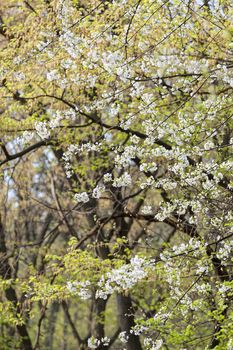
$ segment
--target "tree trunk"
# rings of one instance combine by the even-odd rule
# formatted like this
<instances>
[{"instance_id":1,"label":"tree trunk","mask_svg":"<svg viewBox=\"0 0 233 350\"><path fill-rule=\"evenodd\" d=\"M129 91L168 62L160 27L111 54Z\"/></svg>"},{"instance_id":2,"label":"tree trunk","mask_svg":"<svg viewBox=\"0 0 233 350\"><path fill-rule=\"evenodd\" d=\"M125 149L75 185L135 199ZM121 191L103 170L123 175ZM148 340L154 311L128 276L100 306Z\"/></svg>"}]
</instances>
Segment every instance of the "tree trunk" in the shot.
<instances>
[{"instance_id":1,"label":"tree trunk","mask_svg":"<svg viewBox=\"0 0 233 350\"><path fill-rule=\"evenodd\" d=\"M10 279L12 271L7 256L7 249L5 239L5 235L3 226L1 220L0 222L0 256L2 255L3 257L2 262L0 268L0 276L4 279ZM33 349L29 335L26 327L23 323L22 325L17 325L16 328L18 334L20 338L21 344L21 350L33 350ZM18 299L15 291L11 286L5 290L5 295L8 301L12 302L15 308L17 313L19 313L20 312L18 303Z\"/></svg>"},{"instance_id":2,"label":"tree trunk","mask_svg":"<svg viewBox=\"0 0 233 350\"><path fill-rule=\"evenodd\" d=\"M117 305L119 321L119 325L121 329L121 332L125 332L126 336L128 340L125 346L127 350L141 350L142 348L140 343L139 336L133 335L135 334L130 333L131 328L135 325L134 320L134 314L133 310L132 303L130 296L125 296L121 294L117 294Z\"/></svg>"}]
</instances>

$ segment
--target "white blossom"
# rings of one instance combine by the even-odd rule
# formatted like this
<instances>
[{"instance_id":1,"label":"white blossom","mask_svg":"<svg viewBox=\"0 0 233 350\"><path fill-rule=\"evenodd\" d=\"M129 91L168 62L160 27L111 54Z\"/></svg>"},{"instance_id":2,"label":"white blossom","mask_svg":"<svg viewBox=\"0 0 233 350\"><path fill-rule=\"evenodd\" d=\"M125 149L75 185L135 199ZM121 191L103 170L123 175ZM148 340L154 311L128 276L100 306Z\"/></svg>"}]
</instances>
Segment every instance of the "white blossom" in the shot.
<instances>
[{"instance_id":1,"label":"white blossom","mask_svg":"<svg viewBox=\"0 0 233 350\"><path fill-rule=\"evenodd\" d=\"M142 279L146 277L148 273L148 268L152 265L154 260L148 261L143 258L141 258L136 255L135 257L131 258L130 263L122 265L119 269L113 269L111 272L107 272L106 276L102 276L98 283L98 288L96 292L96 299L98 298L107 299L107 296L114 293L116 291L126 290L131 288Z\"/></svg>"},{"instance_id":2,"label":"white blossom","mask_svg":"<svg viewBox=\"0 0 233 350\"><path fill-rule=\"evenodd\" d=\"M60 79L60 76L57 70L53 70L49 72L46 74L47 81L48 80L49 82L53 82L52 81Z\"/></svg>"},{"instance_id":3,"label":"white blossom","mask_svg":"<svg viewBox=\"0 0 233 350\"><path fill-rule=\"evenodd\" d=\"M148 206L144 206L142 209L142 213L145 215L151 215L153 213L152 206L150 205L146 205Z\"/></svg>"},{"instance_id":4,"label":"white blossom","mask_svg":"<svg viewBox=\"0 0 233 350\"><path fill-rule=\"evenodd\" d=\"M116 178L113 182L113 186L116 187L126 187L131 185L132 181L132 179L129 173L125 172L126 173L122 173L124 174L118 178Z\"/></svg>"},{"instance_id":5,"label":"white blossom","mask_svg":"<svg viewBox=\"0 0 233 350\"><path fill-rule=\"evenodd\" d=\"M97 185L93 190L92 194L93 198L95 198L99 199L105 190L105 186Z\"/></svg>"},{"instance_id":6,"label":"white blossom","mask_svg":"<svg viewBox=\"0 0 233 350\"><path fill-rule=\"evenodd\" d=\"M126 333L126 331L121 331L123 332L120 332L118 337L121 342L123 343L127 343L129 338L129 337Z\"/></svg>"},{"instance_id":7,"label":"white blossom","mask_svg":"<svg viewBox=\"0 0 233 350\"><path fill-rule=\"evenodd\" d=\"M110 173L106 173L106 175L105 173L103 178L104 182L107 182L105 183L110 182L112 181L112 175Z\"/></svg>"},{"instance_id":8,"label":"white blossom","mask_svg":"<svg viewBox=\"0 0 233 350\"><path fill-rule=\"evenodd\" d=\"M76 193L74 196L75 201L85 203L89 201L89 197L87 193L85 192L81 192L83 193Z\"/></svg>"},{"instance_id":9,"label":"white blossom","mask_svg":"<svg viewBox=\"0 0 233 350\"><path fill-rule=\"evenodd\" d=\"M46 122L35 122L34 127L35 125L35 129L38 135L43 139L48 139L50 136L50 130L49 130Z\"/></svg>"},{"instance_id":10,"label":"white blossom","mask_svg":"<svg viewBox=\"0 0 233 350\"><path fill-rule=\"evenodd\" d=\"M162 347L163 343L163 340L161 339L159 340L155 340L157 341L153 343L151 350L158 350Z\"/></svg>"},{"instance_id":11,"label":"white blossom","mask_svg":"<svg viewBox=\"0 0 233 350\"><path fill-rule=\"evenodd\" d=\"M105 338L101 338L101 342L104 346L108 346L110 342L111 339L107 337L103 337Z\"/></svg>"},{"instance_id":12,"label":"white blossom","mask_svg":"<svg viewBox=\"0 0 233 350\"><path fill-rule=\"evenodd\" d=\"M100 340L97 339L93 337L89 338L88 339L88 346L90 349L94 349L98 348L98 347L100 344Z\"/></svg>"}]
</instances>

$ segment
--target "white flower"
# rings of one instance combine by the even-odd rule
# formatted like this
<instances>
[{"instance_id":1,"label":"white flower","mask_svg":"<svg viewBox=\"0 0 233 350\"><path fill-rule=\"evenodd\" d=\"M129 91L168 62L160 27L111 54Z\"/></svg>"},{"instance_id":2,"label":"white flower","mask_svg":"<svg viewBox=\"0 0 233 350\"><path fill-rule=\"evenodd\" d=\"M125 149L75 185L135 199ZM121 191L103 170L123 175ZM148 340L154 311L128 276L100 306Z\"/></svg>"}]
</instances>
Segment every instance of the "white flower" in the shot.
<instances>
[{"instance_id":1,"label":"white flower","mask_svg":"<svg viewBox=\"0 0 233 350\"><path fill-rule=\"evenodd\" d=\"M207 283L204 283L200 285L197 285L197 289L198 293L204 294L208 294L208 291L209 293L211 289L211 285Z\"/></svg>"},{"instance_id":2,"label":"white flower","mask_svg":"<svg viewBox=\"0 0 233 350\"><path fill-rule=\"evenodd\" d=\"M108 182L112 181L112 175L110 173L106 173L103 178L104 182Z\"/></svg>"},{"instance_id":3,"label":"white flower","mask_svg":"<svg viewBox=\"0 0 233 350\"><path fill-rule=\"evenodd\" d=\"M96 291L95 297L96 299L100 299L107 300L108 295L108 291L105 291L100 289Z\"/></svg>"},{"instance_id":4,"label":"white flower","mask_svg":"<svg viewBox=\"0 0 233 350\"><path fill-rule=\"evenodd\" d=\"M98 347L100 344L100 340L97 339L93 337L92 337L88 339L88 346L90 349L94 349L98 348Z\"/></svg>"},{"instance_id":5,"label":"white flower","mask_svg":"<svg viewBox=\"0 0 233 350\"><path fill-rule=\"evenodd\" d=\"M161 311L158 312L158 313L154 315L154 320L157 321L163 322L169 317L169 313L161 313Z\"/></svg>"},{"instance_id":6,"label":"white flower","mask_svg":"<svg viewBox=\"0 0 233 350\"><path fill-rule=\"evenodd\" d=\"M130 137L130 141L134 144L138 144L140 140L140 138L135 135L134 135Z\"/></svg>"},{"instance_id":7,"label":"white flower","mask_svg":"<svg viewBox=\"0 0 233 350\"><path fill-rule=\"evenodd\" d=\"M209 150L213 148L214 148L214 143L213 142L209 140L210 141L208 141L204 144L204 148L205 150Z\"/></svg>"},{"instance_id":8,"label":"white flower","mask_svg":"<svg viewBox=\"0 0 233 350\"><path fill-rule=\"evenodd\" d=\"M62 116L60 115L56 115L54 118L53 116L49 123L49 127L52 129L56 128L56 127L60 126L60 122L62 118Z\"/></svg>"},{"instance_id":9,"label":"white flower","mask_svg":"<svg viewBox=\"0 0 233 350\"><path fill-rule=\"evenodd\" d=\"M131 334L140 335L144 332L145 332L149 329L148 328L147 326L137 324L137 325L134 326L130 331Z\"/></svg>"},{"instance_id":10,"label":"white flower","mask_svg":"<svg viewBox=\"0 0 233 350\"><path fill-rule=\"evenodd\" d=\"M102 338L101 337L101 341L104 346L108 346L110 342L110 338L106 337Z\"/></svg>"},{"instance_id":11,"label":"white flower","mask_svg":"<svg viewBox=\"0 0 233 350\"><path fill-rule=\"evenodd\" d=\"M154 162L150 164L144 163L141 164L139 170L143 172L146 171L152 172L156 171L158 167L156 163Z\"/></svg>"},{"instance_id":12,"label":"white flower","mask_svg":"<svg viewBox=\"0 0 233 350\"><path fill-rule=\"evenodd\" d=\"M153 185L155 182L154 178L151 176L150 177L146 179L146 181L141 183L140 186L141 189L144 189L149 187Z\"/></svg>"},{"instance_id":13,"label":"white flower","mask_svg":"<svg viewBox=\"0 0 233 350\"><path fill-rule=\"evenodd\" d=\"M104 191L105 191L105 186L101 186L97 185L93 190L92 196L94 197L92 198L96 198L99 199Z\"/></svg>"},{"instance_id":14,"label":"white flower","mask_svg":"<svg viewBox=\"0 0 233 350\"><path fill-rule=\"evenodd\" d=\"M219 293L224 297L226 296L226 292L230 290L232 288L226 285L222 285L219 289Z\"/></svg>"},{"instance_id":15,"label":"white flower","mask_svg":"<svg viewBox=\"0 0 233 350\"><path fill-rule=\"evenodd\" d=\"M143 342L146 347L150 346L152 342L152 339L150 338L145 338Z\"/></svg>"},{"instance_id":16,"label":"white flower","mask_svg":"<svg viewBox=\"0 0 233 350\"><path fill-rule=\"evenodd\" d=\"M123 62L123 57L124 57L122 53L119 53L119 51L112 52L110 51L104 51L102 55L102 63L105 69L110 73L118 66L116 65L120 65L120 62Z\"/></svg>"},{"instance_id":17,"label":"white flower","mask_svg":"<svg viewBox=\"0 0 233 350\"><path fill-rule=\"evenodd\" d=\"M159 350L162 346L163 342L162 338L161 340L157 340L153 345L151 349L152 350Z\"/></svg>"},{"instance_id":18,"label":"white flower","mask_svg":"<svg viewBox=\"0 0 233 350\"><path fill-rule=\"evenodd\" d=\"M79 297L83 300L87 300L91 298L91 296L90 292L85 289L80 289L80 291L78 293Z\"/></svg>"},{"instance_id":19,"label":"white flower","mask_svg":"<svg viewBox=\"0 0 233 350\"><path fill-rule=\"evenodd\" d=\"M130 175L126 171L123 175L118 178L114 180L113 185L115 187L125 187L131 185L132 181L132 179Z\"/></svg>"},{"instance_id":20,"label":"white flower","mask_svg":"<svg viewBox=\"0 0 233 350\"><path fill-rule=\"evenodd\" d=\"M74 109L68 109L70 110L66 110L64 113L65 118L68 120L75 121L77 112L74 111Z\"/></svg>"},{"instance_id":21,"label":"white flower","mask_svg":"<svg viewBox=\"0 0 233 350\"><path fill-rule=\"evenodd\" d=\"M74 199L78 202L82 202L85 203L89 201L89 198L87 193L85 192L81 192L83 193L78 193L74 195Z\"/></svg>"},{"instance_id":22,"label":"white flower","mask_svg":"<svg viewBox=\"0 0 233 350\"><path fill-rule=\"evenodd\" d=\"M64 60L61 62L61 66L65 69L66 69L70 68L73 63L74 62L70 59L66 59L68 60Z\"/></svg>"},{"instance_id":23,"label":"white flower","mask_svg":"<svg viewBox=\"0 0 233 350\"><path fill-rule=\"evenodd\" d=\"M82 300L86 300L90 299L92 295L90 291L89 291L87 287L91 284L90 283L89 281L84 282L80 282L74 281L75 282L68 281L66 285L68 290L72 294L78 295Z\"/></svg>"},{"instance_id":24,"label":"white flower","mask_svg":"<svg viewBox=\"0 0 233 350\"><path fill-rule=\"evenodd\" d=\"M119 340L123 343L127 343L129 337L126 335L126 331L122 331L121 333L120 331L118 338L119 336Z\"/></svg>"},{"instance_id":25,"label":"white flower","mask_svg":"<svg viewBox=\"0 0 233 350\"><path fill-rule=\"evenodd\" d=\"M136 155L138 148L137 150L137 146L130 145L130 146L125 147L124 152L120 155L116 155L115 159L115 163L117 168L127 167L132 164L132 162Z\"/></svg>"},{"instance_id":26,"label":"white flower","mask_svg":"<svg viewBox=\"0 0 233 350\"><path fill-rule=\"evenodd\" d=\"M37 134L43 139L48 139L50 136L50 131L48 130L46 122L35 122L35 126L34 124Z\"/></svg>"},{"instance_id":27,"label":"white flower","mask_svg":"<svg viewBox=\"0 0 233 350\"><path fill-rule=\"evenodd\" d=\"M148 205L146 207L145 205L142 209L142 213L145 215L149 215L152 214L152 206Z\"/></svg>"},{"instance_id":28,"label":"white flower","mask_svg":"<svg viewBox=\"0 0 233 350\"><path fill-rule=\"evenodd\" d=\"M73 171L71 170L66 170L66 174L67 178L71 178L73 174Z\"/></svg>"},{"instance_id":29,"label":"white flower","mask_svg":"<svg viewBox=\"0 0 233 350\"><path fill-rule=\"evenodd\" d=\"M76 294L77 292L77 282L74 282L68 281L66 285L68 290L69 290L70 293Z\"/></svg>"},{"instance_id":30,"label":"white flower","mask_svg":"<svg viewBox=\"0 0 233 350\"><path fill-rule=\"evenodd\" d=\"M35 135L34 132L24 131L21 137L17 138L17 142L19 143L23 142L21 143L26 144L30 142L34 136Z\"/></svg>"},{"instance_id":31,"label":"white flower","mask_svg":"<svg viewBox=\"0 0 233 350\"><path fill-rule=\"evenodd\" d=\"M46 76L47 80L51 82L51 81L58 80L60 77L59 72L58 74L57 70L53 70L49 72L46 74Z\"/></svg>"},{"instance_id":32,"label":"white flower","mask_svg":"<svg viewBox=\"0 0 233 350\"><path fill-rule=\"evenodd\" d=\"M127 120L125 120L120 123L120 127L125 130L128 130L132 123L133 119L134 118L130 118Z\"/></svg>"},{"instance_id":33,"label":"white flower","mask_svg":"<svg viewBox=\"0 0 233 350\"><path fill-rule=\"evenodd\" d=\"M127 290L131 288L142 279L148 275L148 269L154 262L153 260L147 261L144 259L137 256L131 258L130 263L122 265L119 269L113 269L112 271L107 273L106 276L102 276L98 283L99 288L96 292L95 298L107 299L107 296L112 294L116 291L120 292L122 289Z\"/></svg>"},{"instance_id":34,"label":"white flower","mask_svg":"<svg viewBox=\"0 0 233 350\"><path fill-rule=\"evenodd\" d=\"M79 287L81 287L78 292L79 297L83 300L87 300L91 298L92 295L90 289L89 291L87 287L90 285L90 282L88 281L84 282L79 283Z\"/></svg>"},{"instance_id":35,"label":"white flower","mask_svg":"<svg viewBox=\"0 0 233 350\"><path fill-rule=\"evenodd\" d=\"M196 271L197 274L201 273L200 274L208 273L208 266L207 265L201 266L199 265Z\"/></svg>"}]
</instances>

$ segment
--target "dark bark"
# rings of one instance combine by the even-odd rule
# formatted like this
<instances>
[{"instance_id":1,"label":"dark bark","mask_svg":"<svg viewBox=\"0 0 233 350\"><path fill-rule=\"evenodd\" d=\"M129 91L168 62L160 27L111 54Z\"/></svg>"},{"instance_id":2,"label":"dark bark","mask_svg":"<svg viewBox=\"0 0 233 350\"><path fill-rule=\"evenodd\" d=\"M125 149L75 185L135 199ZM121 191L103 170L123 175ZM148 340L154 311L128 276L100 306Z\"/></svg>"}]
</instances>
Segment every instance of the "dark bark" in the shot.
<instances>
[{"instance_id":1,"label":"dark bark","mask_svg":"<svg viewBox=\"0 0 233 350\"><path fill-rule=\"evenodd\" d=\"M54 343L55 327L57 319L57 315L59 310L59 303L57 302L53 302L50 309L50 313L48 319L47 333L45 339L44 345L46 349L53 350L54 348Z\"/></svg>"},{"instance_id":2,"label":"dark bark","mask_svg":"<svg viewBox=\"0 0 233 350\"><path fill-rule=\"evenodd\" d=\"M94 313L94 317L92 327L92 334L95 338L99 339L104 338L105 334L104 326L105 324L105 312L106 308L107 300L100 299L96 299L94 303L94 307L93 309ZM106 349L106 347L105 347L101 344L98 348L98 350Z\"/></svg>"},{"instance_id":3,"label":"dark bark","mask_svg":"<svg viewBox=\"0 0 233 350\"><path fill-rule=\"evenodd\" d=\"M126 336L128 337L128 340L125 346L127 350L140 350L142 349L140 341L138 336L131 333L130 332L131 328L135 326L134 319L134 312L131 299L130 296L125 296L121 294L118 294L116 298L117 298L117 305L119 321L119 325L121 329L121 332L126 332Z\"/></svg>"},{"instance_id":4,"label":"dark bark","mask_svg":"<svg viewBox=\"0 0 233 350\"><path fill-rule=\"evenodd\" d=\"M0 223L0 256L2 256L2 258L0 270L0 276L4 279L10 279L12 271L11 272L11 267L9 263L9 259L7 255L7 249L5 239L5 234L3 226L1 220ZM33 349L29 335L26 327L23 323L22 325L18 324L16 327L17 332L20 338L21 344L21 350L33 350ZM8 301L12 302L15 307L17 313L19 313L20 312L17 295L13 287L9 286L5 291L5 295Z\"/></svg>"},{"instance_id":5,"label":"dark bark","mask_svg":"<svg viewBox=\"0 0 233 350\"><path fill-rule=\"evenodd\" d=\"M67 302L63 301L62 304L63 309L67 320L69 325L70 325L72 332L72 333L74 337L77 341L78 347L79 345L79 350L81 350L85 349L85 341L82 340L79 334L77 329L76 329L74 321L73 321L69 311L69 308Z\"/></svg>"}]
</instances>

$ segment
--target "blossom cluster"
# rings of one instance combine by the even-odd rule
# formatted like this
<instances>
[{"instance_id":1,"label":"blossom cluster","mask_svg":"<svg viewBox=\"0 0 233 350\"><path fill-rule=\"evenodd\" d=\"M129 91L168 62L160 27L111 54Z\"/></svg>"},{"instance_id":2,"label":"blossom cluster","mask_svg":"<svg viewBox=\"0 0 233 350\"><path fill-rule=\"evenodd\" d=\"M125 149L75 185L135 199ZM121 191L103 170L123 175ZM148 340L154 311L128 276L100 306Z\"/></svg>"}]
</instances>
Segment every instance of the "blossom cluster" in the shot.
<instances>
[{"instance_id":1,"label":"blossom cluster","mask_svg":"<svg viewBox=\"0 0 233 350\"><path fill-rule=\"evenodd\" d=\"M144 258L138 256L134 256L136 257L131 258L129 264L125 264L121 266L121 267L117 269L113 269L111 272L107 272L106 276L102 276L98 283L98 288L96 292L96 298L107 299L107 297L115 292L119 292L123 290L127 290L131 288L142 279L146 278L149 272L149 268L153 266L154 260L148 261Z\"/></svg>"}]
</instances>

